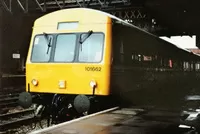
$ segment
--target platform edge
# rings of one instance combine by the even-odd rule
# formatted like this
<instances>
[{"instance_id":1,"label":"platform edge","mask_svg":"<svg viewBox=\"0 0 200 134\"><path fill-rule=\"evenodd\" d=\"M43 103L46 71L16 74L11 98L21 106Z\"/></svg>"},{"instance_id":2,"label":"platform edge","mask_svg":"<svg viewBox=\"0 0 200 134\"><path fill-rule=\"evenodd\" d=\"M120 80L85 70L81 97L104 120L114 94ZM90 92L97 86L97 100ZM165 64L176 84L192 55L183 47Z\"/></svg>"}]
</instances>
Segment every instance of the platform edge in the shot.
<instances>
[{"instance_id":1,"label":"platform edge","mask_svg":"<svg viewBox=\"0 0 200 134\"><path fill-rule=\"evenodd\" d=\"M49 131L56 128L61 127L68 124L83 120L91 117L99 115L105 113L113 111L119 109L119 107L116 107L112 108L102 111L92 114L78 118L67 122L62 123L52 126L42 129L30 132L29 134L37 134L47 131Z\"/></svg>"}]
</instances>

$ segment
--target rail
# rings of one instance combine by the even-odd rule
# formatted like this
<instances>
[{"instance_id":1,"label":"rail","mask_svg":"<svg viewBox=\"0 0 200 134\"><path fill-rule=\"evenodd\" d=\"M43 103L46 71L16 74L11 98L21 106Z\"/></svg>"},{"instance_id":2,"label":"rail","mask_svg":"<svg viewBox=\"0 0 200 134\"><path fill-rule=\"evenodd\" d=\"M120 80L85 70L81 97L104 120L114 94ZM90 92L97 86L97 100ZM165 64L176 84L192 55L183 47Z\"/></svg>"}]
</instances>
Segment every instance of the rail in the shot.
<instances>
[{"instance_id":1,"label":"rail","mask_svg":"<svg viewBox=\"0 0 200 134\"><path fill-rule=\"evenodd\" d=\"M24 110L16 112L11 113L3 114L0 115L0 132L3 133L1 132L6 132L10 130L21 126L22 125L24 125L28 123L31 123L36 120L34 117L34 109L27 109L25 110Z\"/></svg>"}]
</instances>

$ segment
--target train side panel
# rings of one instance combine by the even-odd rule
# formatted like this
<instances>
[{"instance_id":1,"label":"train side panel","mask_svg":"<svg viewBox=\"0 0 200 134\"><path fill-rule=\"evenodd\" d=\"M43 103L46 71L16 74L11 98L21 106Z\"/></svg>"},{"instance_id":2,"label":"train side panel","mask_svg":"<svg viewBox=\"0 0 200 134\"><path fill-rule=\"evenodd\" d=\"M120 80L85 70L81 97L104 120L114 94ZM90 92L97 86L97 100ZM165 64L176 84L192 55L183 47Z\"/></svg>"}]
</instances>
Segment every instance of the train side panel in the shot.
<instances>
[{"instance_id":1,"label":"train side panel","mask_svg":"<svg viewBox=\"0 0 200 134\"><path fill-rule=\"evenodd\" d=\"M199 72L191 71L193 70L184 71L181 63L181 59L172 56L173 51L168 50L163 47L159 47L159 43L156 48L156 44L152 44L154 39L148 38L143 38L136 29L129 30L127 29L132 29L123 26L119 26L113 28L113 47L113 62L112 67L111 88L114 94L118 96L122 100L128 103L136 105L145 106L151 106L160 108L173 109L179 109L183 106L184 100L187 95L198 95L200 92L199 88L200 86L199 82L200 76ZM180 56L178 52L173 54L176 56ZM173 64L173 69L170 64L170 63ZM165 58L161 59L162 55ZM171 60L170 58L175 58ZM149 59L147 58L149 55Z\"/></svg>"},{"instance_id":2,"label":"train side panel","mask_svg":"<svg viewBox=\"0 0 200 134\"><path fill-rule=\"evenodd\" d=\"M121 67L121 69L113 69L112 78L114 84L112 85L116 92L115 92L120 98L129 103L134 105L154 107L175 110L180 110L184 104L184 100L186 96L191 95L196 95L200 94L199 88L200 86L198 79L200 79L200 74L198 73L191 72L173 71L158 71L154 70L150 71L144 70L140 70L132 68Z\"/></svg>"}]
</instances>

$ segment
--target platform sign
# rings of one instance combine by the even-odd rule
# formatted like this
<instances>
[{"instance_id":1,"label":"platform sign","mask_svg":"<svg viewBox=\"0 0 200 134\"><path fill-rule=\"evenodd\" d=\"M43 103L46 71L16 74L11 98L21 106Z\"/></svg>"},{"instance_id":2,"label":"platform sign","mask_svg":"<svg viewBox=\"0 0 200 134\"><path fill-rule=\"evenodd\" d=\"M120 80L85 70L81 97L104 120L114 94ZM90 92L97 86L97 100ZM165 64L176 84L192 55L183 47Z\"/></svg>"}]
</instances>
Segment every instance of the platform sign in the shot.
<instances>
[{"instance_id":1,"label":"platform sign","mask_svg":"<svg viewBox=\"0 0 200 134\"><path fill-rule=\"evenodd\" d=\"M20 54L13 53L12 55L13 59L20 59Z\"/></svg>"}]
</instances>

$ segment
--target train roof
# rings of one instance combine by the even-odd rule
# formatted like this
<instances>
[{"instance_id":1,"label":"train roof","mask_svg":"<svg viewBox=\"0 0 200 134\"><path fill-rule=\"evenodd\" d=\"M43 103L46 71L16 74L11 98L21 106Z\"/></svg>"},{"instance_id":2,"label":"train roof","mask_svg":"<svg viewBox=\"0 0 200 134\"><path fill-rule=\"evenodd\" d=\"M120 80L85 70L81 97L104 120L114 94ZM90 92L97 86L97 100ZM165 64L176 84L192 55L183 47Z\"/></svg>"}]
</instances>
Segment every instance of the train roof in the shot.
<instances>
[{"instance_id":1,"label":"train roof","mask_svg":"<svg viewBox=\"0 0 200 134\"><path fill-rule=\"evenodd\" d=\"M159 41L167 45L170 45L171 47L172 48L167 50L175 49L173 50L177 51L181 51L180 50L184 53L183 54L196 59L197 57L198 61L200 59L200 55L192 52L192 51L189 50L181 47L178 45L173 44L158 37L157 36L150 33L132 24L128 23L128 22L121 19L115 16L108 13L97 10L91 9L85 9L88 10L92 10L106 15L115 20L124 25L126 25L135 29L142 32L144 35L148 36L152 36L152 38L157 38L158 40ZM164 47L168 48L167 46Z\"/></svg>"},{"instance_id":2,"label":"train roof","mask_svg":"<svg viewBox=\"0 0 200 134\"><path fill-rule=\"evenodd\" d=\"M136 30L137 30L138 34L140 34L141 37L145 39L148 38L148 40L146 40L146 43L151 44L152 49L153 49L159 46L166 50L165 54L166 53L169 53L170 50L171 54L173 53L173 56L180 55L185 58L187 59L194 60L200 60L200 55L196 54L191 51L180 47L180 46L173 44L158 37L138 27L123 20L115 16L105 12L98 10L87 8L71 8L69 9L64 9L53 12L45 15L36 20L35 23L35 25L37 21L38 22L43 21L41 19L51 15L54 14L54 15L58 15L62 12L73 11L71 10L75 11L76 10L82 12L87 11L88 13L91 12L96 12L97 14L109 17L117 23L123 25L130 27Z\"/></svg>"}]
</instances>

